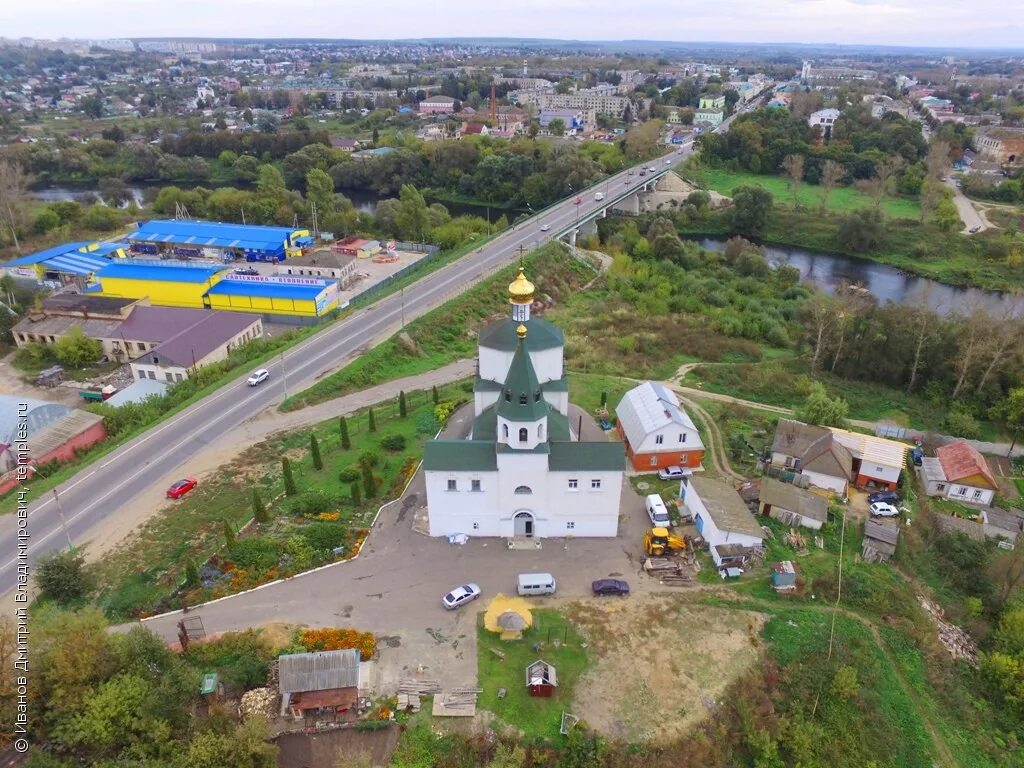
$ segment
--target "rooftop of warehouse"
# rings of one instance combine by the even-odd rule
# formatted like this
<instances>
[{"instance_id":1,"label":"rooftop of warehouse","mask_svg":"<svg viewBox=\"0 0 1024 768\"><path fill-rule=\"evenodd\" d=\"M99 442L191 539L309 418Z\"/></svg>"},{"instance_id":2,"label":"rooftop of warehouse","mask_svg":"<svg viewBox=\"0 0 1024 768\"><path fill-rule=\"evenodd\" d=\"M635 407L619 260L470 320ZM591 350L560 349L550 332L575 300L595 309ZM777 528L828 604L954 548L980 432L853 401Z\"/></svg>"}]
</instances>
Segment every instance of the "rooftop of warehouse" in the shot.
<instances>
[{"instance_id":1,"label":"rooftop of warehouse","mask_svg":"<svg viewBox=\"0 0 1024 768\"><path fill-rule=\"evenodd\" d=\"M208 291L208 295L226 295L257 296L271 298L313 300L332 282L326 280L313 284L297 284L248 281L222 280Z\"/></svg>"},{"instance_id":2,"label":"rooftop of warehouse","mask_svg":"<svg viewBox=\"0 0 1024 768\"><path fill-rule=\"evenodd\" d=\"M135 262L127 261L114 262L98 271L96 275L101 280L107 278L173 282L204 283L220 272L224 271L227 267L204 264L190 264L179 262L162 263L158 261Z\"/></svg>"},{"instance_id":3,"label":"rooftop of warehouse","mask_svg":"<svg viewBox=\"0 0 1024 768\"><path fill-rule=\"evenodd\" d=\"M129 237L134 240L145 239L150 236L171 235L200 239L211 238L246 241L272 241L279 244L293 235L306 235L305 230L288 227L281 227L200 221L151 220L140 225L137 231Z\"/></svg>"}]
</instances>

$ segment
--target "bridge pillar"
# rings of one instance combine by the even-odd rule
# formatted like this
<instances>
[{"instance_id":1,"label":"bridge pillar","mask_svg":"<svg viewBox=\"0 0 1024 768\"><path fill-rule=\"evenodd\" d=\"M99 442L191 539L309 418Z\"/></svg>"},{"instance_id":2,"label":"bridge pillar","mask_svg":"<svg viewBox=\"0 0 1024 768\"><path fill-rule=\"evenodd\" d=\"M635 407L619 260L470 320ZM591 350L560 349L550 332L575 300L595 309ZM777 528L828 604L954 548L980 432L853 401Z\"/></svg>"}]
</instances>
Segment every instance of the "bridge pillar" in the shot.
<instances>
[{"instance_id":1,"label":"bridge pillar","mask_svg":"<svg viewBox=\"0 0 1024 768\"><path fill-rule=\"evenodd\" d=\"M579 233L585 236L596 235L598 232L598 228L596 219L589 219L586 221L581 223L578 229Z\"/></svg>"},{"instance_id":2,"label":"bridge pillar","mask_svg":"<svg viewBox=\"0 0 1024 768\"><path fill-rule=\"evenodd\" d=\"M607 216L607 208L603 208L600 213L599 217L602 218L606 218Z\"/></svg>"},{"instance_id":3,"label":"bridge pillar","mask_svg":"<svg viewBox=\"0 0 1024 768\"><path fill-rule=\"evenodd\" d=\"M574 248L576 247L577 235L578 230L574 229L569 232L569 245Z\"/></svg>"},{"instance_id":4,"label":"bridge pillar","mask_svg":"<svg viewBox=\"0 0 1024 768\"><path fill-rule=\"evenodd\" d=\"M615 210L628 214L639 215L640 209L639 197L637 193L633 193L617 202L614 207Z\"/></svg>"}]
</instances>

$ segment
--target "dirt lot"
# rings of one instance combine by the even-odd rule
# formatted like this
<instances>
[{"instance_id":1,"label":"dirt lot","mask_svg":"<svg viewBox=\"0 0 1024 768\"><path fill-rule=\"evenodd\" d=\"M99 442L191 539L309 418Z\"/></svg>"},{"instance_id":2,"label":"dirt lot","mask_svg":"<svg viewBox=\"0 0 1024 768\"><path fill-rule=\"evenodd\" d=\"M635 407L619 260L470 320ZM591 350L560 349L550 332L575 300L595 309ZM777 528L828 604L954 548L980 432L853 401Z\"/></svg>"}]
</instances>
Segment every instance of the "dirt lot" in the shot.
<instances>
[{"instance_id":1,"label":"dirt lot","mask_svg":"<svg viewBox=\"0 0 1024 768\"><path fill-rule=\"evenodd\" d=\"M759 634L764 621L763 614L714 608L697 604L694 595L648 595L641 599L613 600L592 600L571 604L566 612L591 640L597 663L582 677L577 687L573 713L583 718L591 727L609 736L630 741L670 742L701 720L728 684L757 660L757 650L751 639Z\"/></svg>"}]
</instances>

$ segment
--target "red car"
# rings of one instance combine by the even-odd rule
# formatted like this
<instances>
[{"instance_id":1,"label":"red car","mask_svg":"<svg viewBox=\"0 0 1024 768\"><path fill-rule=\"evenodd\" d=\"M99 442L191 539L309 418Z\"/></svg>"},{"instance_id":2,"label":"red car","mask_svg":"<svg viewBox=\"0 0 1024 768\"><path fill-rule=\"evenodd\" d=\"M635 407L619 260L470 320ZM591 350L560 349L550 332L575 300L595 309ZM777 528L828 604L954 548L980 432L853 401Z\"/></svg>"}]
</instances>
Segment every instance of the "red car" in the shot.
<instances>
[{"instance_id":1,"label":"red car","mask_svg":"<svg viewBox=\"0 0 1024 768\"><path fill-rule=\"evenodd\" d=\"M169 499L176 499L180 498L189 492L197 486L197 481L193 478L187 478L175 482L167 491L165 496Z\"/></svg>"}]
</instances>

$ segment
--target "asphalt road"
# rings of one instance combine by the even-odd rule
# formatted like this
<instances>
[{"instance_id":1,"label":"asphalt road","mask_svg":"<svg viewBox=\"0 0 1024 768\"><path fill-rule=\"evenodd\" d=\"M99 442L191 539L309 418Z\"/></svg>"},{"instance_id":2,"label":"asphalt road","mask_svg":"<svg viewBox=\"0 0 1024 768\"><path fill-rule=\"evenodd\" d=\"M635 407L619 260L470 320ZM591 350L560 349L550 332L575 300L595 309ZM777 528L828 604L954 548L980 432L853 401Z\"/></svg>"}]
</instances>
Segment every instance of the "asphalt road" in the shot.
<instances>
[{"instance_id":1,"label":"asphalt road","mask_svg":"<svg viewBox=\"0 0 1024 768\"><path fill-rule=\"evenodd\" d=\"M94 525L135 499L156 478L164 476L180 467L183 476L188 474L188 459L225 431L244 422L248 417L284 399L286 392L294 394L334 368L341 361L399 328L403 315L403 297L397 293L330 326L266 366L272 377L258 388L247 387L244 378L222 388L82 470L57 489L70 537L75 542L85 541ZM467 289L518 257L520 246L529 250L574 227L577 221L607 205L609 201L651 179L651 173L641 180L638 174L641 167L654 167L658 176L691 153L693 144L687 143L669 155L620 172L608 180L535 215L470 254L428 276L405 291L404 321L408 322ZM51 495L30 504L28 522L31 561L66 544L57 504ZM0 595L14 588L17 576L15 515L0 517ZM594 200L598 191L606 196L602 202Z\"/></svg>"},{"instance_id":2,"label":"asphalt road","mask_svg":"<svg viewBox=\"0 0 1024 768\"><path fill-rule=\"evenodd\" d=\"M964 234L981 231L987 229L988 225L957 185L953 177L947 176L945 184L953 192L953 200L964 226L961 231Z\"/></svg>"}]
</instances>

